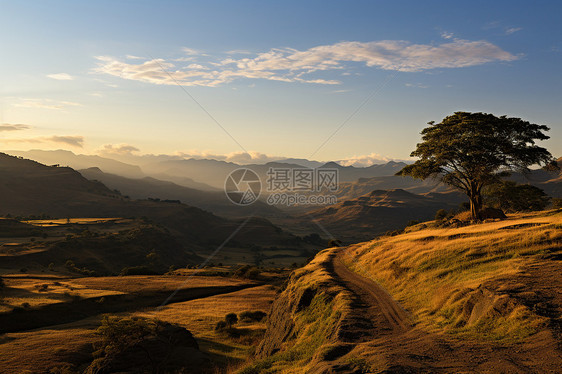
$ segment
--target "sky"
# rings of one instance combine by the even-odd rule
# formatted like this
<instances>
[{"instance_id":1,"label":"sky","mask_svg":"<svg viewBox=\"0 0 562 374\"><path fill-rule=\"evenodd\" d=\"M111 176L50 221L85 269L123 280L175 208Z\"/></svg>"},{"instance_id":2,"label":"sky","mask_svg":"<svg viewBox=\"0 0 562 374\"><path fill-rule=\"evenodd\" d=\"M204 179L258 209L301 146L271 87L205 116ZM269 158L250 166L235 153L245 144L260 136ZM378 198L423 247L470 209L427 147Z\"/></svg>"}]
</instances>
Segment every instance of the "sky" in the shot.
<instances>
[{"instance_id":1,"label":"sky","mask_svg":"<svg viewBox=\"0 0 562 374\"><path fill-rule=\"evenodd\" d=\"M246 162L288 157L321 160L342 160L343 164L365 165L390 160L406 160L420 139L419 132L431 121L438 121L457 111L483 112L516 117L549 126L551 139L540 144L560 158L562 151L562 1L464 1L136 1L0 1L0 148L5 150L66 149L76 153L105 155L142 154L169 154Z\"/></svg>"}]
</instances>

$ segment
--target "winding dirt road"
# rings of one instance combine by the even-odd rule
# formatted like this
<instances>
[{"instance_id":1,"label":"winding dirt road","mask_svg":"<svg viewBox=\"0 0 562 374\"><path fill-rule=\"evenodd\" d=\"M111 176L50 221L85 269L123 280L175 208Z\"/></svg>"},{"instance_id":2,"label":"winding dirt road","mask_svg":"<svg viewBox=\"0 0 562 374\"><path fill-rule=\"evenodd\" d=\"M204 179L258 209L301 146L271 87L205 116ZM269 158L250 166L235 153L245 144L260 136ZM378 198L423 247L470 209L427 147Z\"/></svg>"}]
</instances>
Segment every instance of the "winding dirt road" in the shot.
<instances>
[{"instance_id":1,"label":"winding dirt road","mask_svg":"<svg viewBox=\"0 0 562 374\"><path fill-rule=\"evenodd\" d=\"M383 288L373 281L361 276L350 270L343 264L340 253L334 257L333 262L334 272L340 280L344 282L348 288L352 291L369 306L377 308L384 316L390 328L396 332L403 332L411 328L410 318L407 313Z\"/></svg>"}]
</instances>

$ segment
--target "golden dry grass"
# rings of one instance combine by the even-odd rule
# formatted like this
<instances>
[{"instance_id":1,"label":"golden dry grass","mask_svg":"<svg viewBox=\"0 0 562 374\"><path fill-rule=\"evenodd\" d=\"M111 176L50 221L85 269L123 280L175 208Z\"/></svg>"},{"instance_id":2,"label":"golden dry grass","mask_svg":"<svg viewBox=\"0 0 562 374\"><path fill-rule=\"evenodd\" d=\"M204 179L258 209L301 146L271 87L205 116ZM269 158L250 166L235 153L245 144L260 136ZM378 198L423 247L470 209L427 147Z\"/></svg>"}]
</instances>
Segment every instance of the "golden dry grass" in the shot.
<instances>
[{"instance_id":1,"label":"golden dry grass","mask_svg":"<svg viewBox=\"0 0 562 374\"><path fill-rule=\"evenodd\" d=\"M24 277L4 277L7 288L3 291L3 297L0 301L0 313L10 312L14 307L20 307L24 306L32 308L43 306L48 304L70 302L73 297L92 298L111 295L153 292L172 292L177 289L184 289L206 287L234 286L249 283L249 281L223 277L199 276L186 277L176 276L138 276L116 277L90 277L70 279L42 279L46 277L35 278L31 275Z\"/></svg>"},{"instance_id":2,"label":"golden dry grass","mask_svg":"<svg viewBox=\"0 0 562 374\"><path fill-rule=\"evenodd\" d=\"M215 324L229 313L240 313L246 311L263 311L267 313L276 294L272 286L262 285L230 293L173 304L158 310L150 308L131 313L127 312L117 314L123 316L136 315L159 319L183 326L192 332L198 341L202 350L210 354L214 361L232 369L244 362L248 358L253 346L265 329L265 322L240 323L236 326L246 332L246 337L232 338L214 331ZM96 338L94 331L99 325L100 315L71 323L17 333L8 333L0 336L0 373L28 373L45 372L68 363L86 365L91 359L91 344ZM34 278L12 278L7 280L11 292L23 294L21 299L16 300L16 304L27 302L33 307L53 302L65 302L64 290L85 297L101 296L112 294L163 291L174 291L177 287L186 288L226 286L238 285L249 281L221 277L195 276L187 279L181 276L132 276L128 277L112 277L65 279L56 280L60 285L54 285L54 281ZM46 292L38 292L35 285L50 284ZM62 299L56 295L62 295Z\"/></svg>"},{"instance_id":3,"label":"golden dry grass","mask_svg":"<svg viewBox=\"0 0 562 374\"><path fill-rule=\"evenodd\" d=\"M216 286L231 286L249 283L247 280L242 280L234 278L206 276L193 276L189 277L173 276L128 276L124 277L94 277L80 278L70 281L71 284L84 287L118 291L127 293L151 291L172 291L178 288L213 287Z\"/></svg>"},{"instance_id":4,"label":"golden dry grass","mask_svg":"<svg viewBox=\"0 0 562 374\"><path fill-rule=\"evenodd\" d=\"M222 333L214 331L215 324L224 318L226 314L231 313L239 314L245 311L262 311L267 313L276 294L274 288L268 285L264 285L235 292L173 304L165 307L160 310L152 310L135 313L134 315L158 319L183 326L192 332L198 341L202 350L210 354L218 361L225 364L231 361L232 364L245 360L249 355L252 345L242 340L230 339ZM237 327L249 330L265 330L265 322L255 323L239 323Z\"/></svg>"},{"instance_id":5,"label":"golden dry grass","mask_svg":"<svg viewBox=\"0 0 562 374\"><path fill-rule=\"evenodd\" d=\"M33 220L21 221L24 223L30 224L36 226L46 227L63 225L68 224L94 224L111 222L122 223L129 222L133 221L129 219L117 218L70 218L66 219L55 219L37 220Z\"/></svg>"},{"instance_id":6,"label":"golden dry grass","mask_svg":"<svg viewBox=\"0 0 562 374\"><path fill-rule=\"evenodd\" d=\"M69 362L75 364L86 363L91 360L91 345L96 339L93 330L97 325L97 320L89 319L72 324L55 326L55 327L25 332L4 334L0 339L0 373L30 373L48 373L51 369L63 366Z\"/></svg>"},{"instance_id":7,"label":"golden dry grass","mask_svg":"<svg viewBox=\"0 0 562 374\"><path fill-rule=\"evenodd\" d=\"M124 293L119 291L100 288L91 288L84 285L78 284L70 280L58 280L30 278L12 278L8 277L4 280L7 288L3 291L3 297L0 301L0 313L10 312L15 307L20 307L24 306L34 308L55 303L62 303L71 301L73 297L88 298L120 294Z\"/></svg>"},{"instance_id":8,"label":"golden dry grass","mask_svg":"<svg viewBox=\"0 0 562 374\"><path fill-rule=\"evenodd\" d=\"M496 339L509 338L522 338L532 333L545 321L522 306L499 318L467 321L470 316L463 315L463 307L471 292L487 281L516 274L523 266L532 262L537 256L560 248L562 241L562 212L551 212L510 216L507 220L472 225L460 228L437 228L416 230L392 237L386 237L350 246L346 252L346 262L355 271L382 284L410 312L418 325L431 330L446 330L480 337L484 336Z\"/></svg>"}]
</instances>

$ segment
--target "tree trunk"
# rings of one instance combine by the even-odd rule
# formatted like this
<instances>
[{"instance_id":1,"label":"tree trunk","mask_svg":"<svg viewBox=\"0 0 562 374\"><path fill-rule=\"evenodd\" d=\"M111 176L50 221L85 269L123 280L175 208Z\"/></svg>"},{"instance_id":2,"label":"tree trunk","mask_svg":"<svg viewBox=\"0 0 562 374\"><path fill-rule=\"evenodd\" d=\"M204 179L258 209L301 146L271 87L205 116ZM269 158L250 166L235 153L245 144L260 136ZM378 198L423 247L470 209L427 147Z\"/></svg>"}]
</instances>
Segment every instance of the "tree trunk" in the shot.
<instances>
[{"instance_id":1,"label":"tree trunk","mask_svg":"<svg viewBox=\"0 0 562 374\"><path fill-rule=\"evenodd\" d=\"M480 218L480 213L482 206L482 198L480 193L477 187L473 184L471 184L471 189L468 194L470 201L471 216L474 221L478 221Z\"/></svg>"}]
</instances>

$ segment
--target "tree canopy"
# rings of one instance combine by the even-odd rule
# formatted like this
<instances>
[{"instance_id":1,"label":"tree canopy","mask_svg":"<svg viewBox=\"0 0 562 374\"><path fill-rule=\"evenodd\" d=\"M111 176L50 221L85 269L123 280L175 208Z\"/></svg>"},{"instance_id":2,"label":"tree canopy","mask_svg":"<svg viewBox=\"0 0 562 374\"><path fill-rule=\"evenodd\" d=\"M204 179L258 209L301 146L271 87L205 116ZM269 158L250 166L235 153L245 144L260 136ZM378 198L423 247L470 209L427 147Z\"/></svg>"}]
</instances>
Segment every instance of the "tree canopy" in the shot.
<instances>
[{"instance_id":1,"label":"tree canopy","mask_svg":"<svg viewBox=\"0 0 562 374\"><path fill-rule=\"evenodd\" d=\"M440 123L428 122L429 126L421 131L422 141L410 155L419 158L416 162L403 168L397 175L408 176L421 179L433 177L462 191L469 197L473 219L478 219L482 204L482 191L484 187L500 181L502 177L507 176L512 172L528 173L531 165L540 165L547 168L557 168L554 157L544 148L539 146L535 142L550 139L545 133L549 128L545 125L533 124L520 118L498 117L492 114L482 113L457 112L446 117Z\"/></svg>"},{"instance_id":2,"label":"tree canopy","mask_svg":"<svg viewBox=\"0 0 562 374\"><path fill-rule=\"evenodd\" d=\"M549 204L551 199L544 191L537 187L527 184L519 185L512 181L504 181L501 183L496 183L488 187L484 191L484 196L486 204L496 208L501 209L506 212L518 212L544 210Z\"/></svg>"}]
</instances>

